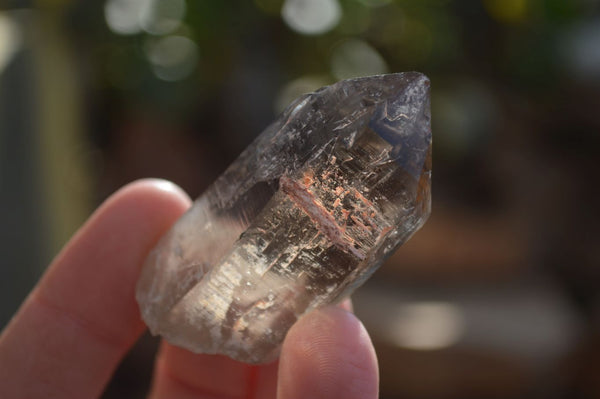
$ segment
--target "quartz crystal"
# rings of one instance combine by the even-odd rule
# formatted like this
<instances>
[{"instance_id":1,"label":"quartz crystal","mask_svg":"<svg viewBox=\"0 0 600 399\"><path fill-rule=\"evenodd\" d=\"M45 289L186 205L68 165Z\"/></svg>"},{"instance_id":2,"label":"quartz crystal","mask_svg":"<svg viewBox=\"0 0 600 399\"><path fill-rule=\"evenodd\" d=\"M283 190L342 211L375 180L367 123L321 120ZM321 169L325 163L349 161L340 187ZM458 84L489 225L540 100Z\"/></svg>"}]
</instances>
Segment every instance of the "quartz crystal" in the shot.
<instances>
[{"instance_id":1,"label":"quartz crystal","mask_svg":"<svg viewBox=\"0 0 600 399\"><path fill-rule=\"evenodd\" d=\"M160 334L171 343L195 352L226 355L246 363L264 363L276 359L287 331L298 318L314 308L341 300L365 281L392 252L422 226L430 212L431 139L429 101L429 80L420 73L410 72L345 80L298 98L237 159L207 190L159 242L146 260L136 293L143 318L153 334Z\"/></svg>"}]
</instances>

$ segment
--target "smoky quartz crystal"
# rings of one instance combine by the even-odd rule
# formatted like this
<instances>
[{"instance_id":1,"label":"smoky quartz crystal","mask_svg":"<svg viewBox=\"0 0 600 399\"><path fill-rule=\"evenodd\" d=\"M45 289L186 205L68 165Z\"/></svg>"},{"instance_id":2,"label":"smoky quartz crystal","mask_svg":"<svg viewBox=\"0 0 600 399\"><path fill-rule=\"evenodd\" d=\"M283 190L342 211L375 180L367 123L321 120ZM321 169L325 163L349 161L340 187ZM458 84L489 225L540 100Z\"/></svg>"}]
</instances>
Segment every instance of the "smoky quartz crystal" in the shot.
<instances>
[{"instance_id":1,"label":"smoky quartz crystal","mask_svg":"<svg viewBox=\"0 0 600 399\"><path fill-rule=\"evenodd\" d=\"M431 140L428 78L420 73L410 72L345 80L298 98L237 159L206 191L160 241L148 256L138 283L136 295L143 318L153 334L160 334L171 343L195 352L226 355L246 363L265 363L275 359L288 330L299 317L317 307L341 300L364 282L392 252L422 226L430 212Z\"/></svg>"}]
</instances>

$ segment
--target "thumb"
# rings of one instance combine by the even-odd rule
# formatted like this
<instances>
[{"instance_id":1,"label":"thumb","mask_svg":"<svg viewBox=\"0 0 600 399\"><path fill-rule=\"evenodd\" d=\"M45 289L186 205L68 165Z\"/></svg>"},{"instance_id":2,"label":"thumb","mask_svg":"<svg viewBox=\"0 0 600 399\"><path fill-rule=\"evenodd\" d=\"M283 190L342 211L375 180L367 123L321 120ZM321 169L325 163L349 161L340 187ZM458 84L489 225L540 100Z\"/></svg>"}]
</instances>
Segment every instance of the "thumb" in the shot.
<instances>
[{"instance_id":1,"label":"thumb","mask_svg":"<svg viewBox=\"0 0 600 399\"><path fill-rule=\"evenodd\" d=\"M373 346L366 330L360 321L352 314L338 307L333 306L314 311L302 318L290 329L283 345L279 368L278 398L293 399L307 398L316 399L322 398L333 399L339 398L350 399L374 399L378 397L378 371L376 355Z\"/></svg>"}]
</instances>

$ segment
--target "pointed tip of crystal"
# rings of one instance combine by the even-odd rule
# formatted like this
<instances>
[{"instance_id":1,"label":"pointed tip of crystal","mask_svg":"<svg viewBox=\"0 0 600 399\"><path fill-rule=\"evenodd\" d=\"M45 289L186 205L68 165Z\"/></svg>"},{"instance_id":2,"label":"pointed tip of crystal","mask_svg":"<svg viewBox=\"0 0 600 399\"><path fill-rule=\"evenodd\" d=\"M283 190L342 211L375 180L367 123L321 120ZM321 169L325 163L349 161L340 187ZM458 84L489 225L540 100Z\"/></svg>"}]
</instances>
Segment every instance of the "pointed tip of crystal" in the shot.
<instances>
[{"instance_id":1,"label":"pointed tip of crystal","mask_svg":"<svg viewBox=\"0 0 600 399\"><path fill-rule=\"evenodd\" d=\"M355 92L350 94L360 96L363 102L372 103L373 110L367 125L380 137L392 146L391 154L409 174L418 180L430 153L431 140L430 111L430 79L420 72L406 72L384 75L378 75L338 82L332 86L332 90L340 90L350 96L349 86L353 87Z\"/></svg>"},{"instance_id":2,"label":"pointed tip of crystal","mask_svg":"<svg viewBox=\"0 0 600 399\"><path fill-rule=\"evenodd\" d=\"M402 118L406 120L422 116L429 118L430 96L430 81L427 76L419 72L405 72L392 74L363 77L338 82L329 87L332 92L341 91L344 97L357 96L362 99L365 105L372 104L382 113L387 114L382 116L390 120L397 120ZM375 114L375 118L381 115Z\"/></svg>"},{"instance_id":3,"label":"pointed tip of crystal","mask_svg":"<svg viewBox=\"0 0 600 399\"><path fill-rule=\"evenodd\" d=\"M347 80L337 82L332 86L342 85L355 84L364 89L371 87L376 87L383 90L384 94L386 91L389 96L394 96L398 90L402 90L409 87L418 91L424 96L428 97L429 93L430 81L428 77L422 73L418 72L400 72L402 73L397 73L359 77ZM382 85L387 85L387 90Z\"/></svg>"}]
</instances>

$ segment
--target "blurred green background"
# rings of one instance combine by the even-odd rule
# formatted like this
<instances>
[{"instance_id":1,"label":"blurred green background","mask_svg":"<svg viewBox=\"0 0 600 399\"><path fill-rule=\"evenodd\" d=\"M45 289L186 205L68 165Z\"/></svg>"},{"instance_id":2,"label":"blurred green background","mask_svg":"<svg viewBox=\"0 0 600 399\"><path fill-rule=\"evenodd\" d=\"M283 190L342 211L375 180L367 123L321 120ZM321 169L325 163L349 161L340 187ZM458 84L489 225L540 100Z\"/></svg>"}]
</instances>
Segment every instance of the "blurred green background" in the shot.
<instances>
[{"instance_id":1,"label":"blurred green background","mask_svg":"<svg viewBox=\"0 0 600 399\"><path fill-rule=\"evenodd\" d=\"M377 272L355 295L355 308L373 337L380 360L382 398L600 398L600 191L598 187L600 138L600 0L270 0L238 1L134 0L79 1L71 0L3 0L0 4L0 247L0 326L5 325L58 250L99 203L120 186L139 177L169 178L196 197L294 97L340 79L380 73L419 70L431 77L434 143L433 212L427 225ZM156 339L144 337L116 374L105 398L142 398L146 393Z\"/></svg>"}]
</instances>

